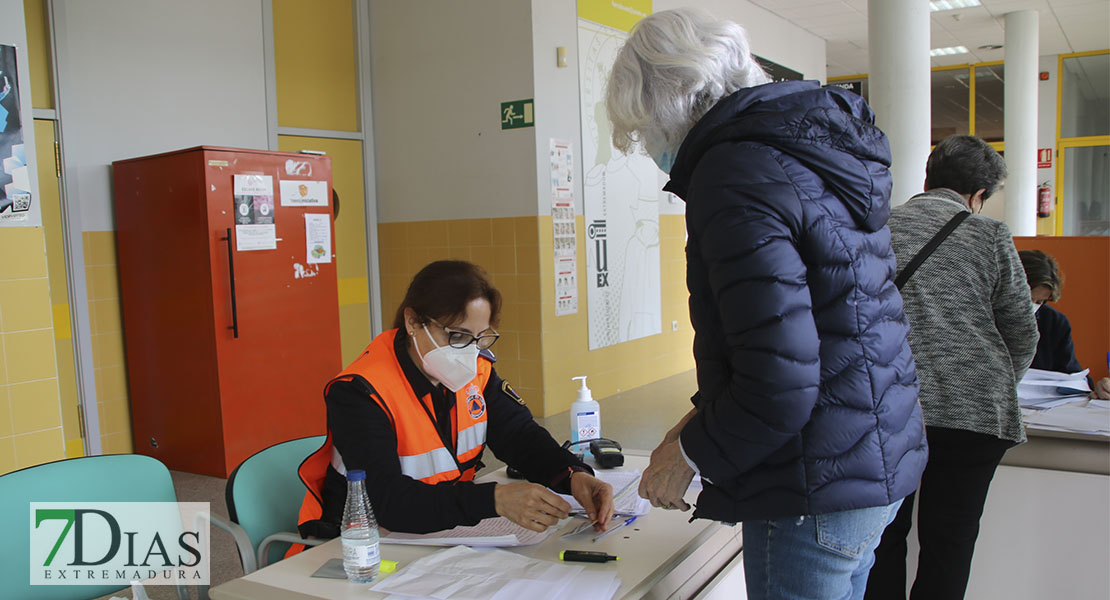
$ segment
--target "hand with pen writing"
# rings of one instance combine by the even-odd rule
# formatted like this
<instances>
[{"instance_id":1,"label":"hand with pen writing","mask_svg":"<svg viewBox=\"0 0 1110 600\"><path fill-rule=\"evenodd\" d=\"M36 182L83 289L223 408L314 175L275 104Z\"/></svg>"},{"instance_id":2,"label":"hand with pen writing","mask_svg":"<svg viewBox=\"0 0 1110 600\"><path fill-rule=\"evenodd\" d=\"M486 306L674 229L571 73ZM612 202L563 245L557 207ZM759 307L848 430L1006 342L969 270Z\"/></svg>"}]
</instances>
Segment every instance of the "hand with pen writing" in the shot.
<instances>
[{"instance_id":1,"label":"hand with pen writing","mask_svg":"<svg viewBox=\"0 0 1110 600\"><path fill-rule=\"evenodd\" d=\"M595 523L594 530L601 532L605 531L614 513L614 498L612 486L585 472L573 472L571 476L570 486L572 495L584 508L589 519Z\"/></svg>"}]
</instances>

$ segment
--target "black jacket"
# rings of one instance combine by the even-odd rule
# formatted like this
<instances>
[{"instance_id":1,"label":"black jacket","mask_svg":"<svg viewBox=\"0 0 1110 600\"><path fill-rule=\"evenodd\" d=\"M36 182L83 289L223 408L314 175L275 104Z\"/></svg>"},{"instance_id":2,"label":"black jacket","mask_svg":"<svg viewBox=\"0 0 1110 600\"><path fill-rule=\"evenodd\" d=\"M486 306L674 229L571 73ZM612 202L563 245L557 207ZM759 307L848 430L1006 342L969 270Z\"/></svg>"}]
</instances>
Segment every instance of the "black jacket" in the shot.
<instances>
[{"instance_id":1,"label":"black jacket","mask_svg":"<svg viewBox=\"0 0 1110 600\"><path fill-rule=\"evenodd\" d=\"M822 88L815 82L780 82L743 89L721 100L693 128L682 144L666 189L686 200L688 285L699 393L693 399L700 412L681 432L682 447L706 480L694 516L729 522L816 514L892 504L916 489L927 455L913 359L907 341L908 326L893 278L896 266L889 233L890 156L886 137L873 124L873 114L861 97L836 88Z\"/></svg>"}]
</instances>

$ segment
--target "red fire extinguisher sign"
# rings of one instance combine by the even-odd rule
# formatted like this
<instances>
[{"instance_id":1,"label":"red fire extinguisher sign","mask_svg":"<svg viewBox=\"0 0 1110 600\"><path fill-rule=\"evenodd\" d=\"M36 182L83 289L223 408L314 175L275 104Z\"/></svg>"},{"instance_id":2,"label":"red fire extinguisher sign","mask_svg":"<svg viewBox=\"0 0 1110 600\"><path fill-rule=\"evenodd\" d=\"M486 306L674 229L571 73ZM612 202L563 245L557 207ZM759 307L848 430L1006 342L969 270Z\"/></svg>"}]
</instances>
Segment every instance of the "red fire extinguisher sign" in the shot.
<instances>
[{"instance_id":1,"label":"red fire extinguisher sign","mask_svg":"<svg viewBox=\"0 0 1110 600\"><path fill-rule=\"evenodd\" d=\"M1037 168L1052 168L1053 148L1039 148L1038 153Z\"/></svg>"}]
</instances>

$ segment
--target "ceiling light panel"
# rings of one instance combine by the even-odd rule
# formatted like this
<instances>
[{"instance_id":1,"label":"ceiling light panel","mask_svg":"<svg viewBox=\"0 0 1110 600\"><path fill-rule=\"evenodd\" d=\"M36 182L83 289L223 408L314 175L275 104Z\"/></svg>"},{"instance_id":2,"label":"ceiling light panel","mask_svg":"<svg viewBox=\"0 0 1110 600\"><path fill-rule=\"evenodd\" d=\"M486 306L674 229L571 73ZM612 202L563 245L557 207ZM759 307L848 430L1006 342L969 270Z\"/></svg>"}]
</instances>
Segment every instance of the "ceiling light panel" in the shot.
<instances>
[{"instance_id":1,"label":"ceiling light panel","mask_svg":"<svg viewBox=\"0 0 1110 600\"><path fill-rule=\"evenodd\" d=\"M930 12L935 12L976 7L981 6L981 2L978 0L937 0L929 2Z\"/></svg>"},{"instance_id":2,"label":"ceiling light panel","mask_svg":"<svg viewBox=\"0 0 1110 600\"><path fill-rule=\"evenodd\" d=\"M930 50L930 56L933 57L963 54L970 52L965 46L959 45L961 46L956 46L940 48L934 48Z\"/></svg>"}]
</instances>

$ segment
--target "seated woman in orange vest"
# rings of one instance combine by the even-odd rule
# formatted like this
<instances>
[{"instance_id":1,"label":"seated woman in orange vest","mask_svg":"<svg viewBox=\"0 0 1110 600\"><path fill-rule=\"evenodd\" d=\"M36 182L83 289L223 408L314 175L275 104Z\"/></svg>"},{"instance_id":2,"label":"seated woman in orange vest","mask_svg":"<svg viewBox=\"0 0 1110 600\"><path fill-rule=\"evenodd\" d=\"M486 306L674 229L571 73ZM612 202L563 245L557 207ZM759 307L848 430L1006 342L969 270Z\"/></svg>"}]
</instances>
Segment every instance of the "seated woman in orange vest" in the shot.
<instances>
[{"instance_id":1,"label":"seated woman in orange vest","mask_svg":"<svg viewBox=\"0 0 1110 600\"><path fill-rule=\"evenodd\" d=\"M571 506L551 490L571 494L597 523L596 529L604 530L613 513L613 488L592 475L592 470L557 443L534 419L520 398L492 367L496 359L488 349L499 337L492 327L498 322L502 298L479 267L464 261L440 261L429 264L415 276L396 315L394 329L377 336L360 357L325 387L328 440L300 466L301 478L309 489L300 512L300 532L304 537L337 537L346 495L346 469L364 469L368 495L380 526L391 531L418 533L438 531L500 515L528 529L542 531L567 516ZM496 456L524 474L530 482L502 484L472 482L487 444Z\"/></svg>"}]
</instances>

